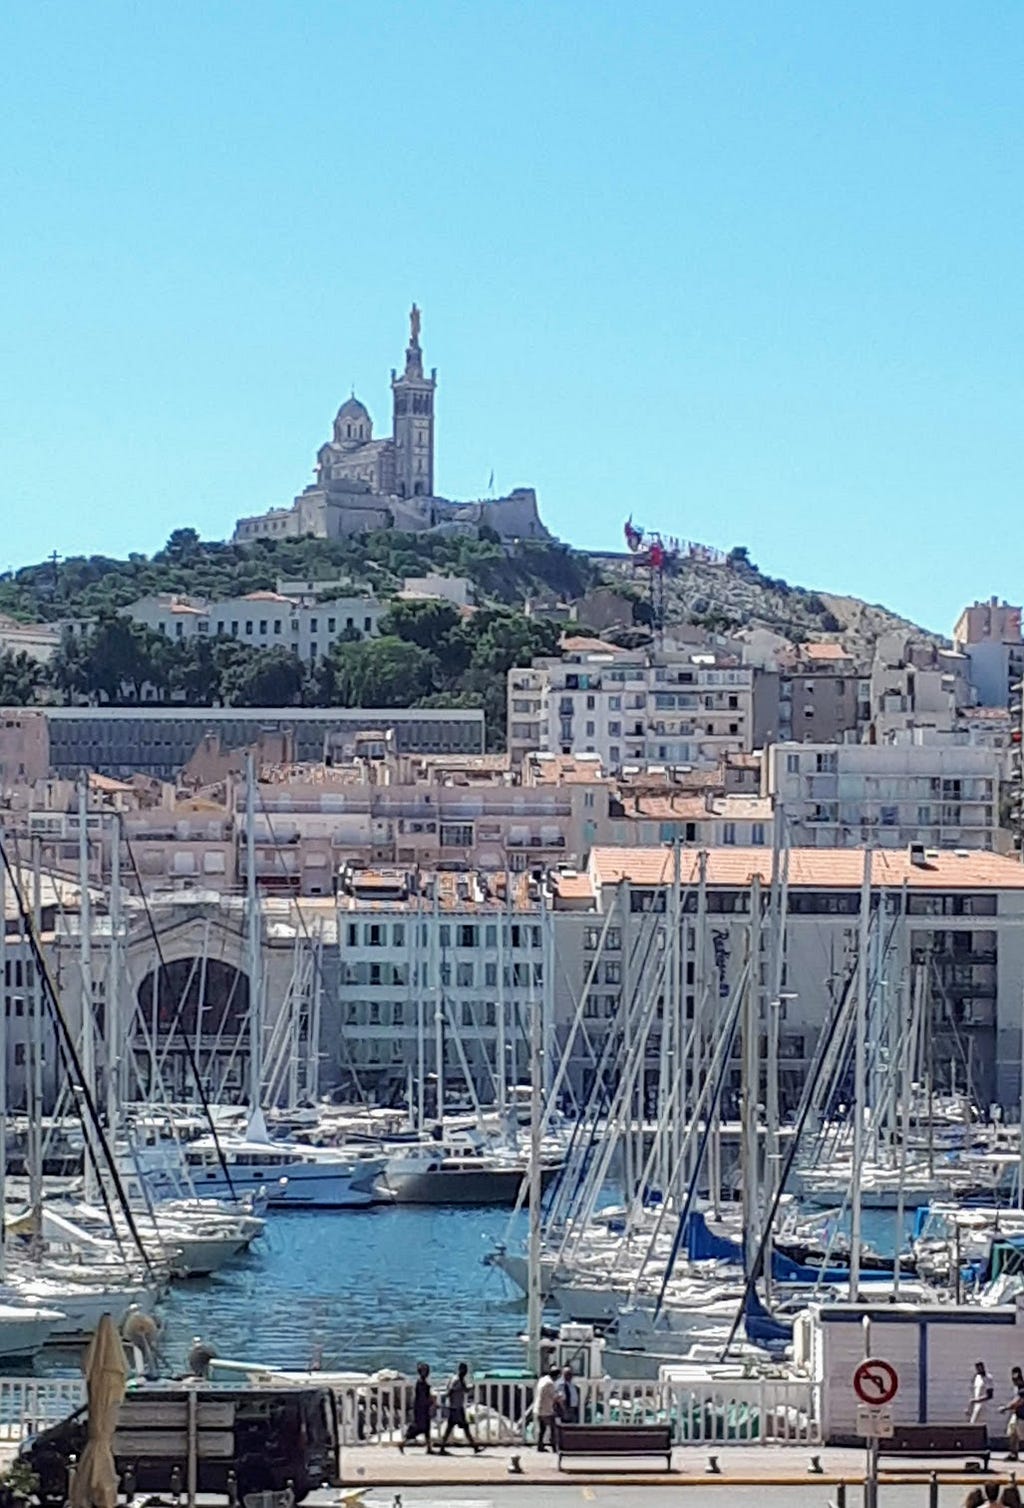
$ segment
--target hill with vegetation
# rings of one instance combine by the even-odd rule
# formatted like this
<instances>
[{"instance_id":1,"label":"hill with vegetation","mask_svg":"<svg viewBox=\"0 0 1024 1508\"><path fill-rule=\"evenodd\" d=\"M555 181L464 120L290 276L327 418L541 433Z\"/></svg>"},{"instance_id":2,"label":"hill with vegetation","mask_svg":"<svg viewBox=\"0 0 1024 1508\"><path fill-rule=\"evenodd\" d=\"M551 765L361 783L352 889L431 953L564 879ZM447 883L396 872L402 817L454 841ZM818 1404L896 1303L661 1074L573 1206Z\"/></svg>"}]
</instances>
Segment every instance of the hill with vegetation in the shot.
<instances>
[{"instance_id":1,"label":"hill with vegetation","mask_svg":"<svg viewBox=\"0 0 1024 1508\"><path fill-rule=\"evenodd\" d=\"M61 700L132 704L147 696L194 705L277 706L482 707L492 747L503 748L506 710L505 673L514 664L555 650L560 630L553 624L524 615L525 598L538 593L562 600L580 597L601 578L588 558L552 541L505 544L487 528L474 535L408 535L388 530L339 540L261 541L248 546L201 541L193 529L181 529L153 557L78 557L26 567L0 579L0 611L18 620L67 624L54 659L46 666L21 654L0 655L0 703L9 705ZM123 617L122 610L145 595L169 592L216 600L274 588L280 579L325 582L325 597L366 590L385 600L394 597L406 577L432 571L464 576L472 582L479 605L469 618L449 603L396 601L381 623L381 637L365 640L353 629L311 665L284 648L258 649L229 638L171 640Z\"/></svg>"},{"instance_id":2,"label":"hill with vegetation","mask_svg":"<svg viewBox=\"0 0 1024 1508\"><path fill-rule=\"evenodd\" d=\"M281 706L464 706L484 709L491 748L505 746L505 671L557 647L560 625L523 612L527 597L563 603L578 601L600 586L614 585L624 597L620 642L642 641L652 616L636 560L590 556L555 541L504 542L488 528L469 534L408 534L386 530L332 541L312 538L237 544L205 541L188 528L177 530L154 556L76 557L31 565L0 577L0 613L22 621L65 624L60 647L48 666L12 652L0 656L0 705L87 701L126 704L149 698L192 705ZM405 578L430 572L459 575L472 582L478 606L469 617L448 603L393 601L378 638L364 640L351 630L314 664L301 661L287 648L258 649L228 638L170 640L122 617L123 608L150 594L175 593L217 600L275 588L279 580L324 582L324 597L360 592L394 600ZM878 635L896 629L923 635L923 631L880 606L796 587L760 572L743 547L711 559L686 556L670 561L665 576L666 622L698 624L718 633L763 626L796 643L812 638L840 638L854 654L869 655Z\"/></svg>"}]
</instances>

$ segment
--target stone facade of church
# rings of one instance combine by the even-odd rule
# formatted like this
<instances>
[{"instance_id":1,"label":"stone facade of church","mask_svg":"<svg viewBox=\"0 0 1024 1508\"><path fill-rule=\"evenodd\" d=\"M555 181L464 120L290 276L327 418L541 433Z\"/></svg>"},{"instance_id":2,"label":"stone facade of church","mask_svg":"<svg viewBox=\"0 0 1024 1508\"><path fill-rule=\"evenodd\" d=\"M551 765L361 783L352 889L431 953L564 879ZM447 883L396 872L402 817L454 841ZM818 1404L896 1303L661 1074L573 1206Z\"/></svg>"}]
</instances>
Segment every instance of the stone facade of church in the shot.
<instances>
[{"instance_id":1,"label":"stone facade of church","mask_svg":"<svg viewBox=\"0 0 1024 1508\"><path fill-rule=\"evenodd\" d=\"M436 368L425 374L420 343L420 310L413 304L404 371L391 376L393 425L391 437L374 438L372 418L364 404L353 394L337 410L331 437L317 452L315 482L297 496L291 506L237 520L233 540L240 544L263 538L336 537L388 527L416 533L434 529L474 529L486 524L504 538L550 538L540 519L535 492L528 488L516 489L505 497L459 503L437 496L434 490L434 436Z\"/></svg>"}]
</instances>

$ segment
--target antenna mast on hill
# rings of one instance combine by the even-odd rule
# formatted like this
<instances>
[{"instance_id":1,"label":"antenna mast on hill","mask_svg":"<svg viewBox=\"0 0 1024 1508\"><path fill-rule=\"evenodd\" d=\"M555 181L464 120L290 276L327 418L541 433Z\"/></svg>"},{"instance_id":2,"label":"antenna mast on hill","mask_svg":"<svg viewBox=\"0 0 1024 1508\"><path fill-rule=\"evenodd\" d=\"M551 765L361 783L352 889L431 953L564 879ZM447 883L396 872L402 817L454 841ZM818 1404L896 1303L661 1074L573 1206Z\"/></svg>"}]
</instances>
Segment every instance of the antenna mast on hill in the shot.
<instances>
[{"instance_id":1,"label":"antenna mast on hill","mask_svg":"<svg viewBox=\"0 0 1024 1508\"><path fill-rule=\"evenodd\" d=\"M635 560L635 568L646 576L654 632L658 637L663 633L665 618L665 583L666 565L673 566L679 555L679 546L676 540L666 541L659 532L645 533L644 529L635 525L630 517L623 528L627 546Z\"/></svg>"}]
</instances>

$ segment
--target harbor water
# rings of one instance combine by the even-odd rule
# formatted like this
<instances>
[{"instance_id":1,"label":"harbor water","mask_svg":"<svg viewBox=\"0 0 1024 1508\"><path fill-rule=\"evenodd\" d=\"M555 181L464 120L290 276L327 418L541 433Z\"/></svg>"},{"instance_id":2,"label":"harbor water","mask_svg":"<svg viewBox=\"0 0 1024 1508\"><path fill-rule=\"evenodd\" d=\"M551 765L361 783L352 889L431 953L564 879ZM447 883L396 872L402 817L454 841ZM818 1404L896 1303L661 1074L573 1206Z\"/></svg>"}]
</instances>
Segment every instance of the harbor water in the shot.
<instances>
[{"instance_id":1,"label":"harbor water","mask_svg":"<svg viewBox=\"0 0 1024 1508\"><path fill-rule=\"evenodd\" d=\"M373 1370L384 1367L411 1373L420 1359L449 1372L460 1359L476 1369L523 1365L526 1353L517 1338L525 1326L525 1301L501 1271L483 1264L484 1254L509 1233L510 1212L499 1209L403 1207L346 1212L276 1211L268 1217L265 1233L248 1254L209 1278L175 1284L163 1303L164 1349L169 1368L181 1369L193 1337L200 1336L222 1356L304 1369L316 1361L326 1369ZM525 1216L515 1216L512 1240L518 1244L525 1236Z\"/></svg>"},{"instance_id":2,"label":"harbor water","mask_svg":"<svg viewBox=\"0 0 1024 1508\"><path fill-rule=\"evenodd\" d=\"M275 1211L268 1215L265 1232L246 1255L233 1260L212 1277L174 1282L161 1304L163 1372L184 1372L190 1345L198 1336L223 1357L290 1368L373 1371L384 1367L410 1374L421 1359L444 1374L465 1359L478 1374L494 1368L521 1368L525 1363L525 1348L519 1339L526 1326L526 1300L502 1271L482 1261L498 1242L522 1251L527 1229L526 1215L495 1208L384 1206L355 1211ZM896 1241L892 1214L865 1211L865 1238L878 1252L892 1252ZM47 1349L30 1369L42 1373L77 1372L80 1358L77 1350Z\"/></svg>"}]
</instances>

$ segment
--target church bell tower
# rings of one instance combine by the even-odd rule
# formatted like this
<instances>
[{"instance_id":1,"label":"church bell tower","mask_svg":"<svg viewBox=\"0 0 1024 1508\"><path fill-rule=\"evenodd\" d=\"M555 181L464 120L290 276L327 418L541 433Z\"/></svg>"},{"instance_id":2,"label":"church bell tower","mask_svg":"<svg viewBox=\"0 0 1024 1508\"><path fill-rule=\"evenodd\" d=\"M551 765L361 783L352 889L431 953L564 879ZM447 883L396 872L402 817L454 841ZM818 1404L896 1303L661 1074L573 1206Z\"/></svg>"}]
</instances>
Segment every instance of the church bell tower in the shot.
<instances>
[{"instance_id":1,"label":"church bell tower","mask_svg":"<svg viewBox=\"0 0 1024 1508\"><path fill-rule=\"evenodd\" d=\"M410 313L410 336L404 371L400 377L392 369L393 419L393 434L395 454L395 487L399 497L432 496L434 491L434 397L436 386L436 369L432 369L429 377L425 377L419 340L421 317L419 308L414 303Z\"/></svg>"}]
</instances>

